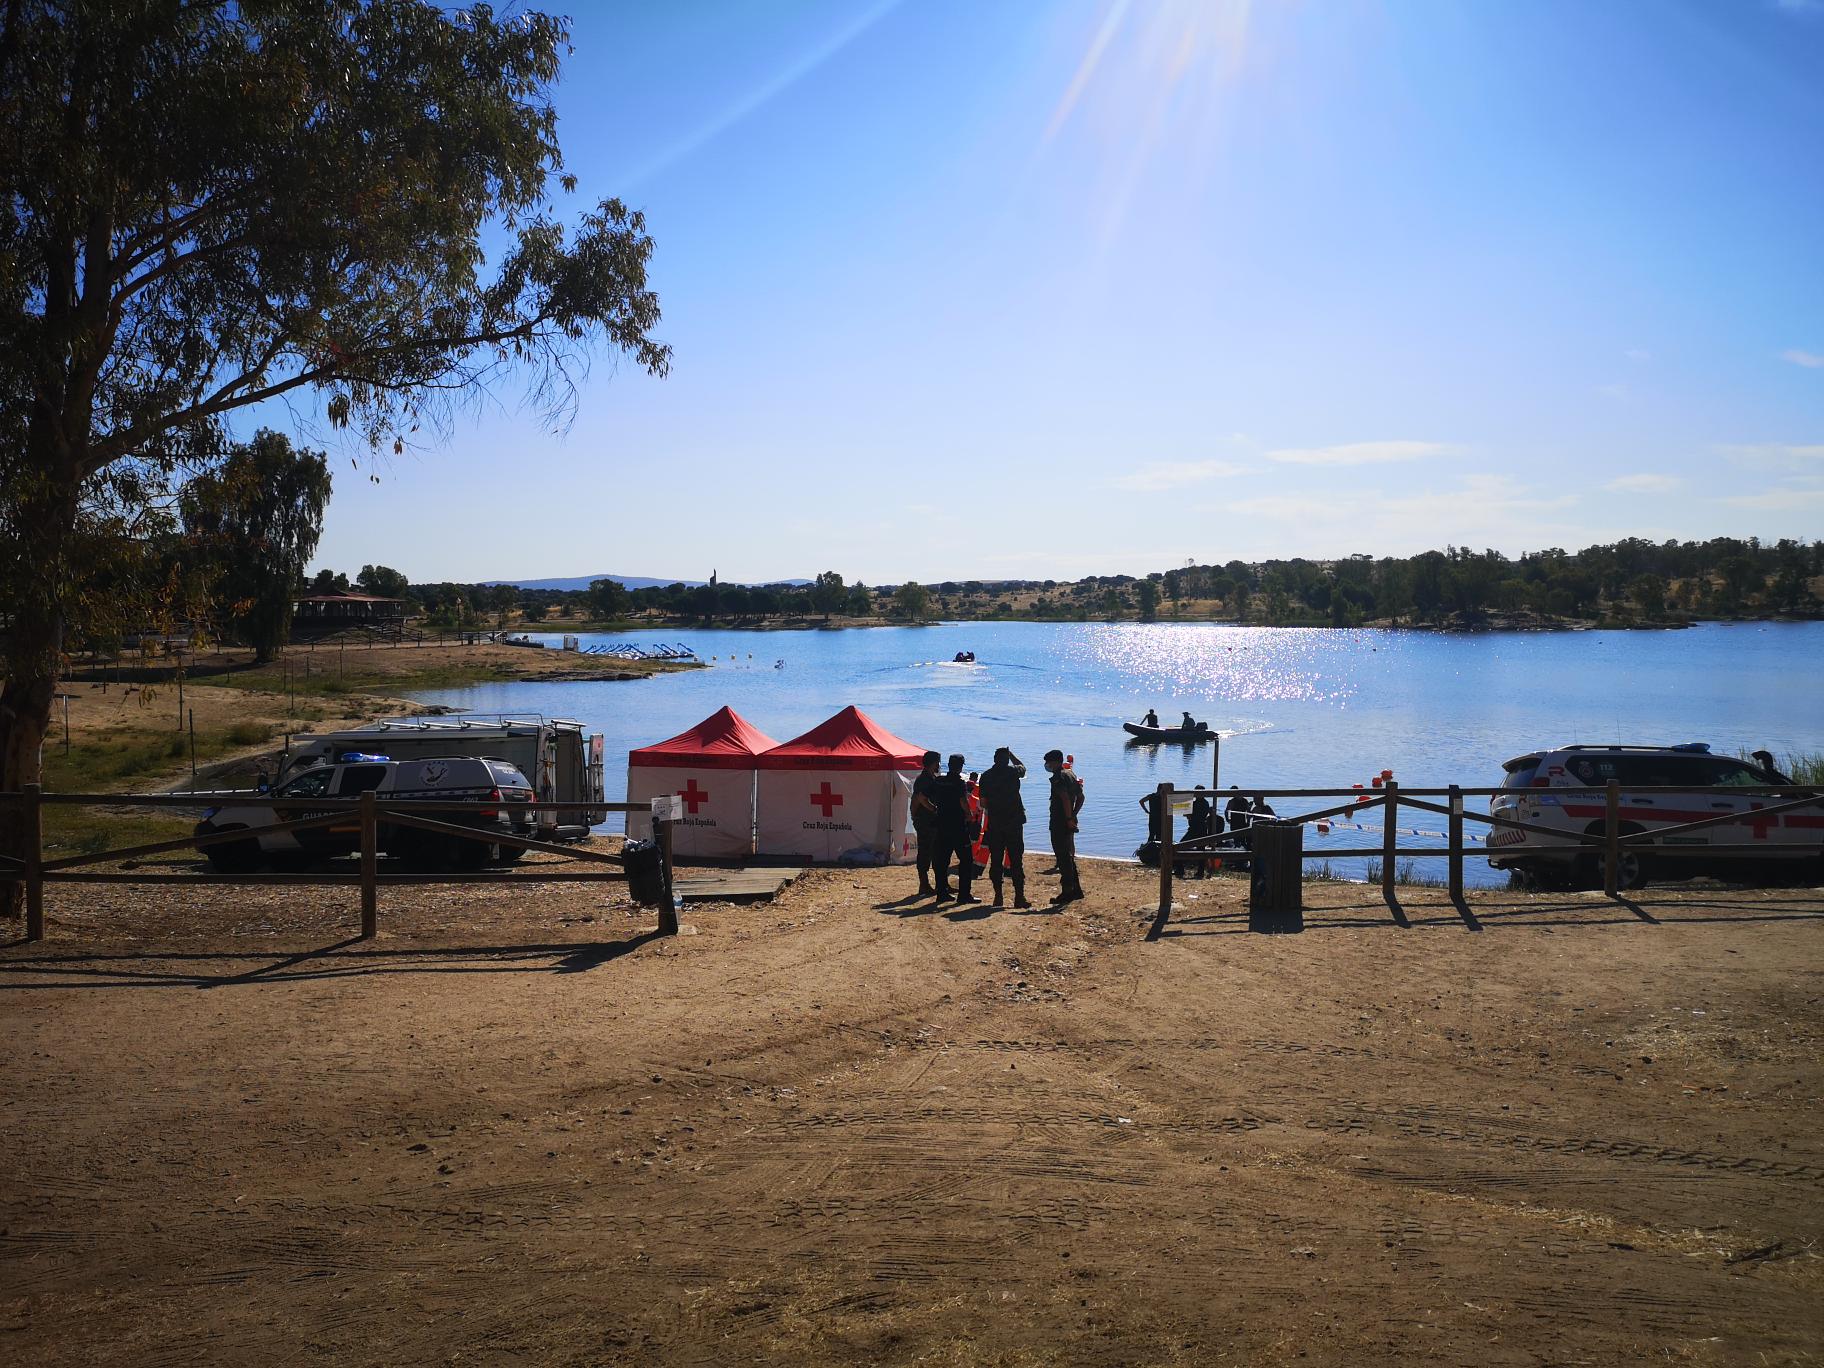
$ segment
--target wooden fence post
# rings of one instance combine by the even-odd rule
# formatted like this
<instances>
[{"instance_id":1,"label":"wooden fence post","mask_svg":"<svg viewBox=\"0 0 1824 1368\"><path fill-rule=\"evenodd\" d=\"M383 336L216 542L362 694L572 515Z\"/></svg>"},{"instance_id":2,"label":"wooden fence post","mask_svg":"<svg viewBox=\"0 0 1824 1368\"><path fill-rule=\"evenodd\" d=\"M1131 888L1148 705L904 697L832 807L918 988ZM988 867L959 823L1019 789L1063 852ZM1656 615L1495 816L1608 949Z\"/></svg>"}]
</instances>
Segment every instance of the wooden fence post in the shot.
<instances>
[{"instance_id":1,"label":"wooden fence post","mask_svg":"<svg viewBox=\"0 0 1824 1368\"><path fill-rule=\"evenodd\" d=\"M1390 900L1395 894L1395 851L1397 847L1397 816L1398 802L1396 781L1389 779L1383 783L1384 801L1383 863L1381 874L1382 892Z\"/></svg>"},{"instance_id":2,"label":"wooden fence post","mask_svg":"<svg viewBox=\"0 0 1824 1368\"><path fill-rule=\"evenodd\" d=\"M1618 895L1619 838L1619 782L1611 779L1606 785L1605 800L1605 831L1604 888L1606 895L1612 898Z\"/></svg>"},{"instance_id":3,"label":"wooden fence post","mask_svg":"<svg viewBox=\"0 0 1824 1368\"><path fill-rule=\"evenodd\" d=\"M1159 835L1158 846L1159 868L1159 913L1161 917L1169 916L1172 901L1173 877L1174 818L1172 811L1173 786L1169 783L1162 783L1155 790L1154 818Z\"/></svg>"},{"instance_id":4,"label":"wooden fence post","mask_svg":"<svg viewBox=\"0 0 1824 1368\"><path fill-rule=\"evenodd\" d=\"M668 817L664 820L655 822L655 835L660 854L663 891L658 918L658 932L663 935L677 935L680 929L673 889L673 874L672 851L673 841L672 820Z\"/></svg>"},{"instance_id":5,"label":"wooden fence post","mask_svg":"<svg viewBox=\"0 0 1824 1368\"><path fill-rule=\"evenodd\" d=\"M1449 873L1448 877L1449 895L1455 902L1464 898L1463 880L1464 850L1464 801L1459 785L1450 785L1448 829L1449 857Z\"/></svg>"},{"instance_id":6,"label":"wooden fence post","mask_svg":"<svg viewBox=\"0 0 1824 1368\"><path fill-rule=\"evenodd\" d=\"M22 785L23 808L22 819L24 847L22 853L26 908L25 936L28 941L41 941L44 937L42 824L41 785L34 783Z\"/></svg>"},{"instance_id":7,"label":"wooden fence post","mask_svg":"<svg viewBox=\"0 0 1824 1368\"><path fill-rule=\"evenodd\" d=\"M377 834L375 793L370 788L359 795L360 845L361 937L367 940L377 935Z\"/></svg>"}]
</instances>

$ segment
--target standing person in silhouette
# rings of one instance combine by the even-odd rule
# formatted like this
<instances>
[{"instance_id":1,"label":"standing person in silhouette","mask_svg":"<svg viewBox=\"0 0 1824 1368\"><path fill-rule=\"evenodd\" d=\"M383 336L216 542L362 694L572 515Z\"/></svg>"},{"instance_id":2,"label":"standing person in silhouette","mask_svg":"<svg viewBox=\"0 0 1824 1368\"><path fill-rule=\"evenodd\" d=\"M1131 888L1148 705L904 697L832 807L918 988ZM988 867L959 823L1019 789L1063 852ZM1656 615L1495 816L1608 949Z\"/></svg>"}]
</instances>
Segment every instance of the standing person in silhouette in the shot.
<instances>
[{"instance_id":1,"label":"standing person in silhouette","mask_svg":"<svg viewBox=\"0 0 1824 1368\"><path fill-rule=\"evenodd\" d=\"M965 758L961 753L949 756L947 773L934 782L933 800L936 806L935 835L937 848L934 863L937 903L949 901L954 897L960 903L976 902L971 890L973 864L971 852L970 817L970 792L964 770ZM953 856L957 864L957 891L953 896L950 888L950 864Z\"/></svg>"},{"instance_id":2,"label":"standing person in silhouette","mask_svg":"<svg viewBox=\"0 0 1824 1368\"><path fill-rule=\"evenodd\" d=\"M939 780L940 754L935 751L925 751L921 772L914 782L911 800L911 819L917 844L917 868L919 879L919 896L931 895L935 890L930 877L936 853L936 820L937 808L931 788Z\"/></svg>"},{"instance_id":3,"label":"standing person in silhouette","mask_svg":"<svg viewBox=\"0 0 1824 1368\"><path fill-rule=\"evenodd\" d=\"M1078 900L1084 897L1076 864L1075 845L1079 814L1084 802L1082 781L1065 767L1062 751L1054 749L1046 753L1043 764L1051 775L1049 823L1051 839L1061 882L1058 904Z\"/></svg>"},{"instance_id":4,"label":"standing person in silhouette","mask_svg":"<svg viewBox=\"0 0 1824 1368\"><path fill-rule=\"evenodd\" d=\"M1019 786L1027 772L1026 767L1007 746L996 749L992 766L982 775L979 786L981 804L987 820L986 846L988 871L993 891L993 906L1003 906L1004 864L1011 875L1014 892L1014 907L1022 909L1030 906L1025 895L1023 827L1027 819Z\"/></svg>"}]
</instances>

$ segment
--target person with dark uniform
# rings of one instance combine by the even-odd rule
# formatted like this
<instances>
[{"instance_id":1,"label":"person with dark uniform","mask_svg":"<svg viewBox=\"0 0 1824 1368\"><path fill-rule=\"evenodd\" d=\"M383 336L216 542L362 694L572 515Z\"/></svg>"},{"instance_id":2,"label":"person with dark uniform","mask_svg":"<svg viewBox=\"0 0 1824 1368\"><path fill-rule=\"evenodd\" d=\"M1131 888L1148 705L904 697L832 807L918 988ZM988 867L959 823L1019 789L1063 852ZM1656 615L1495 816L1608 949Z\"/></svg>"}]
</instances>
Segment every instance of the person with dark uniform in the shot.
<instances>
[{"instance_id":1,"label":"person with dark uniform","mask_svg":"<svg viewBox=\"0 0 1824 1368\"><path fill-rule=\"evenodd\" d=\"M936 855L935 823L937 808L931 789L938 780L941 757L937 751L928 751L924 753L921 772L913 785L911 801L911 819L917 843L917 865L920 897L935 892L930 876Z\"/></svg>"},{"instance_id":2,"label":"person with dark uniform","mask_svg":"<svg viewBox=\"0 0 1824 1368\"><path fill-rule=\"evenodd\" d=\"M1004 865L1011 874L1015 908L1029 908L1024 891L1024 848L1023 829L1027 818L1021 795L1020 785L1027 772L1025 765L1007 746L996 749L993 764L982 775L978 786L981 805L987 822L986 843L988 871L993 890L993 906L1003 906Z\"/></svg>"},{"instance_id":3,"label":"person with dark uniform","mask_svg":"<svg viewBox=\"0 0 1824 1368\"><path fill-rule=\"evenodd\" d=\"M953 895L949 885L950 864L953 857L957 865L957 891L954 896L959 903L976 902L971 890L973 864L971 850L969 787L964 772L965 757L959 753L949 756L947 773L934 781L932 797L936 808L935 831L936 850L933 867L937 902L950 901Z\"/></svg>"},{"instance_id":4,"label":"person with dark uniform","mask_svg":"<svg viewBox=\"0 0 1824 1368\"><path fill-rule=\"evenodd\" d=\"M1138 798L1138 804L1147 815L1148 825L1147 844L1157 846L1162 842L1167 829L1172 820L1172 815L1168 807L1163 813L1157 809L1156 793L1147 793Z\"/></svg>"},{"instance_id":5,"label":"person with dark uniform","mask_svg":"<svg viewBox=\"0 0 1824 1368\"><path fill-rule=\"evenodd\" d=\"M1225 816L1235 844L1246 847L1247 843L1248 827L1251 821L1252 809L1248 799L1232 786L1231 796L1225 807Z\"/></svg>"},{"instance_id":6,"label":"person with dark uniform","mask_svg":"<svg viewBox=\"0 0 1824 1368\"><path fill-rule=\"evenodd\" d=\"M1185 837L1187 842L1199 841L1212 835L1212 821L1215 815L1208 795L1202 785L1197 784L1187 825ZM1204 877L1207 871L1208 852L1198 847L1191 867L1195 877Z\"/></svg>"},{"instance_id":7,"label":"person with dark uniform","mask_svg":"<svg viewBox=\"0 0 1824 1368\"><path fill-rule=\"evenodd\" d=\"M1061 881L1058 904L1084 898L1075 857L1075 837L1078 826L1078 815L1084 803L1083 785L1077 776L1065 768L1062 751L1054 749L1045 753L1044 766L1051 775L1049 823L1051 840Z\"/></svg>"},{"instance_id":8,"label":"person with dark uniform","mask_svg":"<svg viewBox=\"0 0 1824 1368\"><path fill-rule=\"evenodd\" d=\"M1149 708L1143 720L1143 725L1156 729L1159 725L1158 716L1155 709Z\"/></svg>"}]
</instances>

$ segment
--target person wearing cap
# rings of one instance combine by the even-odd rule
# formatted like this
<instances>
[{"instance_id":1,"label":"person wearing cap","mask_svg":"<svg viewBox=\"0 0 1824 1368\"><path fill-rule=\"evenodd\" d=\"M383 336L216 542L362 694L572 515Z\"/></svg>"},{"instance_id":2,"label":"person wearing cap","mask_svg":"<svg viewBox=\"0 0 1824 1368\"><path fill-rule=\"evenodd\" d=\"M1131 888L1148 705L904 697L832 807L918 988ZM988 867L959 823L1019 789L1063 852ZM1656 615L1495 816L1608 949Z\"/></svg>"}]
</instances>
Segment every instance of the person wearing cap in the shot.
<instances>
[{"instance_id":1,"label":"person wearing cap","mask_svg":"<svg viewBox=\"0 0 1824 1368\"><path fill-rule=\"evenodd\" d=\"M1078 873L1075 855L1075 837L1078 825L1078 815L1084 802L1083 787L1080 779L1064 767L1063 752L1055 749L1045 753L1044 766L1051 775L1049 824L1052 844L1061 883L1060 893L1056 901L1062 903L1081 899L1084 895Z\"/></svg>"},{"instance_id":2,"label":"person wearing cap","mask_svg":"<svg viewBox=\"0 0 1824 1368\"><path fill-rule=\"evenodd\" d=\"M920 896L932 894L935 890L931 880L937 842L935 827L937 807L931 788L939 781L941 756L938 751L925 751L921 772L914 782L911 800L911 819L917 844L917 866Z\"/></svg>"},{"instance_id":3,"label":"person wearing cap","mask_svg":"<svg viewBox=\"0 0 1824 1368\"><path fill-rule=\"evenodd\" d=\"M1248 798L1240 793L1238 787L1232 786L1231 795L1225 807L1225 815L1229 829L1238 845L1246 845L1247 830L1251 820L1252 808Z\"/></svg>"},{"instance_id":4,"label":"person wearing cap","mask_svg":"<svg viewBox=\"0 0 1824 1368\"><path fill-rule=\"evenodd\" d=\"M1015 908L1029 908L1025 893L1023 828L1027 818L1019 787L1027 772L1025 766L1007 746L995 750L993 765L982 775L979 785L981 805L987 820L986 846L988 871L993 890L993 905L1003 906L1004 865L1011 874Z\"/></svg>"},{"instance_id":5,"label":"person wearing cap","mask_svg":"<svg viewBox=\"0 0 1824 1368\"><path fill-rule=\"evenodd\" d=\"M950 862L954 856L957 864L957 890L954 896L957 901L967 903L976 901L971 890L973 866L969 828L970 809L968 784L964 772L965 756L953 753L948 760L947 773L934 781L932 797L936 808L934 830L936 847L933 866L937 902L950 901L953 895L949 885Z\"/></svg>"}]
</instances>

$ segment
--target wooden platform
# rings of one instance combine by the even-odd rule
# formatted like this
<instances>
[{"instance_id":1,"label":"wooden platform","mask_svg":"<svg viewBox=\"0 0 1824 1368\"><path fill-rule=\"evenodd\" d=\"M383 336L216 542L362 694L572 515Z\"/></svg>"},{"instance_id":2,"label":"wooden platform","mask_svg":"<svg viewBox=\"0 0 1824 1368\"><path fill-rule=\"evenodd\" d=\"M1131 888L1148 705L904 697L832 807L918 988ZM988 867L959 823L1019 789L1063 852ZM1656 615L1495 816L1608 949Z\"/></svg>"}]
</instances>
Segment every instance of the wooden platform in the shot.
<instances>
[{"instance_id":1,"label":"wooden platform","mask_svg":"<svg viewBox=\"0 0 1824 1368\"><path fill-rule=\"evenodd\" d=\"M723 869L703 868L681 868L675 872L673 890L686 901L738 901L771 900L801 871L794 868L744 868Z\"/></svg>"}]
</instances>

